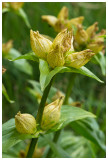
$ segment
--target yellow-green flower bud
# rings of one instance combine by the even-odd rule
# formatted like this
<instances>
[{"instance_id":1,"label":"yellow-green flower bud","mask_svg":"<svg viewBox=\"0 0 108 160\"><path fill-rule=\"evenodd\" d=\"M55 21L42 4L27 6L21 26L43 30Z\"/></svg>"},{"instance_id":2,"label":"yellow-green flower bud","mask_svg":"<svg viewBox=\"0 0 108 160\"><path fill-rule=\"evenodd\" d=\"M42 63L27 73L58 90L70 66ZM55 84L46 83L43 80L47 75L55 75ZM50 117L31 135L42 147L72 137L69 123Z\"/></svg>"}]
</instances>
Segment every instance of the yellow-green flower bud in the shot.
<instances>
[{"instance_id":1,"label":"yellow-green flower bud","mask_svg":"<svg viewBox=\"0 0 108 160\"><path fill-rule=\"evenodd\" d=\"M64 94L60 91L58 90L52 98L52 101L55 101L56 99L62 97L60 96L64 96Z\"/></svg>"},{"instance_id":2,"label":"yellow-green flower bud","mask_svg":"<svg viewBox=\"0 0 108 160\"><path fill-rule=\"evenodd\" d=\"M63 51L63 54L70 50L70 49L73 50L73 43L72 45L73 41L73 35L72 30L65 29L59 33L58 34L55 39L54 38L53 45L51 46L56 47L58 44L61 51L62 53Z\"/></svg>"},{"instance_id":3,"label":"yellow-green flower bud","mask_svg":"<svg viewBox=\"0 0 108 160\"><path fill-rule=\"evenodd\" d=\"M88 27L86 31L88 35L88 40L90 40L95 36L96 32L97 30L98 32L98 22L95 22L94 24Z\"/></svg>"},{"instance_id":4,"label":"yellow-green flower bud","mask_svg":"<svg viewBox=\"0 0 108 160\"><path fill-rule=\"evenodd\" d=\"M10 50L13 46L13 42L14 41L10 40L6 43L3 43L2 46L2 50L3 54L5 54L9 53Z\"/></svg>"},{"instance_id":5,"label":"yellow-green flower bud","mask_svg":"<svg viewBox=\"0 0 108 160\"><path fill-rule=\"evenodd\" d=\"M36 121L34 117L32 115L28 114L21 114L21 112L18 112L16 116L15 117L15 121L16 129L19 133L26 134L34 134L36 131Z\"/></svg>"},{"instance_id":6,"label":"yellow-green flower bud","mask_svg":"<svg viewBox=\"0 0 108 160\"><path fill-rule=\"evenodd\" d=\"M46 21L50 26L54 27L57 21L57 18L54 16L46 15L44 15L40 18L42 18L42 20Z\"/></svg>"},{"instance_id":7,"label":"yellow-green flower bud","mask_svg":"<svg viewBox=\"0 0 108 160\"><path fill-rule=\"evenodd\" d=\"M45 106L42 118L41 127L43 130L49 130L50 129L59 122L61 112L59 111L61 111L61 107L64 99L64 96L63 96L59 98L55 101L46 106Z\"/></svg>"},{"instance_id":8,"label":"yellow-green flower bud","mask_svg":"<svg viewBox=\"0 0 108 160\"><path fill-rule=\"evenodd\" d=\"M60 19L58 19L54 27L54 28L56 32L60 32L66 28L66 20Z\"/></svg>"},{"instance_id":9,"label":"yellow-green flower bud","mask_svg":"<svg viewBox=\"0 0 108 160\"><path fill-rule=\"evenodd\" d=\"M11 8L15 10L17 10L21 8L22 8L23 4L25 3L23 2L9 2Z\"/></svg>"},{"instance_id":10,"label":"yellow-green flower bud","mask_svg":"<svg viewBox=\"0 0 108 160\"><path fill-rule=\"evenodd\" d=\"M64 20L68 18L68 9L65 5L64 8L63 6L57 17L59 19L63 19Z\"/></svg>"},{"instance_id":11,"label":"yellow-green flower bud","mask_svg":"<svg viewBox=\"0 0 108 160\"><path fill-rule=\"evenodd\" d=\"M104 42L104 38L102 36L106 35L106 30L104 29L102 29L101 32L100 32L93 37L93 41L95 41Z\"/></svg>"},{"instance_id":12,"label":"yellow-green flower bud","mask_svg":"<svg viewBox=\"0 0 108 160\"><path fill-rule=\"evenodd\" d=\"M89 61L90 61L91 57L95 55L95 53L94 53L89 49L85 49L87 50L84 50L80 52L76 52L68 55L65 60L65 65L68 66L76 68L79 68L83 66Z\"/></svg>"},{"instance_id":13,"label":"yellow-green flower bud","mask_svg":"<svg viewBox=\"0 0 108 160\"><path fill-rule=\"evenodd\" d=\"M74 18L70 20L68 20L67 25L68 28L72 28L72 24L73 25L77 27L77 25L81 25L83 23L84 17L83 16L79 16L81 17Z\"/></svg>"},{"instance_id":14,"label":"yellow-green flower bud","mask_svg":"<svg viewBox=\"0 0 108 160\"><path fill-rule=\"evenodd\" d=\"M46 60L47 54L49 51L51 47L52 43L49 39L46 38L41 35L40 35L38 31L37 32L30 30L30 37L31 47L33 51L36 55L38 57Z\"/></svg>"},{"instance_id":15,"label":"yellow-green flower bud","mask_svg":"<svg viewBox=\"0 0 108 160\"><path fill-rule=\"evenodd\" d=\"M74 38L76 43L78 43L80 45L85 45L86 44L88 39L88 35L84 29L83 29L81 25L78 25L76 34Z\"/></svg>"},{"instance_id":16,"label":"yellow-green flower bud","mask_svg":"<svg viewBox=\"0 0 108 160\"><path fill-rule=\"evenodd\" d=\"M104 42L100 41L92 41L94 42L90 42L87 46L87 48L92 50L94 53L98 53L104 49Z\"/></svg>"},{"instance_id":17,"label":"yellow-green flower bud","mask_svg":"<svg viewBox=\"0 0 108 160\"><path fill-rule=\"evenodd\" d=\"M69 50L73 50L73 44L72 29L71 31L67 31L67 29L64 30L57 35L53 42L51 50L48 54L47 56L47 60L49 64L52 68L54 68L58 66L63 66L65 62L64 58L67 51L68 52Z\"/></svg>"},{"instance_id":18,"label":"yellow-green flower bud","mask_svg":"<svg viewBox=\"0 0 108 160\"><path fill-rule=\"evenodd\" d=\"M60 50L59 45L58 45L50 51L47 56L47 60L49 64L52 68L63 66L65 62L63 54Z\"/></svg>"}]
</instances>

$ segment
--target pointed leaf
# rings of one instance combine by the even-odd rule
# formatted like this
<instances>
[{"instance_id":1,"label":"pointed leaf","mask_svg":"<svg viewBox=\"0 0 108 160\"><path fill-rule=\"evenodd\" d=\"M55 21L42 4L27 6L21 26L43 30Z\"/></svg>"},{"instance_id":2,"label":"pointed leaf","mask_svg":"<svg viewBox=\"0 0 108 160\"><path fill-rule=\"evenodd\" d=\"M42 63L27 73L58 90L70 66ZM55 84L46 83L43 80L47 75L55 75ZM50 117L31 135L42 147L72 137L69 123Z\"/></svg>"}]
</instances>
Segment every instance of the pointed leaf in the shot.
<instances>
[{"instance_id":1,"label":"pointed leaf","mask_svg":"<svg viewBox=\"0 0 108 160\"><path fill-rule=\"evenodd\" d=\"M100 52L92 58L91 61L92 62L96 64L100 65L101 69L103 75L105 76L106 72L106 59L105 55L101 52Z\"/></svg>"},{"instance_id":2,"label":"pointed leaf","mask_svg":"<svg viewBox=\"0 0 108 160\"><path fill-rule=\"evenodd\" d=\"M34 52L29 52L29 53L16 57L18 58L13 59L13 57L9 58L11 57L7 58L11 61L14 61L22 59L25 59L34 61L38 62L39 60L36 56Z\"/></svg>"},{"instance_id":3,"label":"pointed leaf","mask_svg":"<svg viewBox=\"0 0 108 160\"><path fill-rule=\"evenodd\" d=\"M19 10L15 11L15 13L21 17L24 21L28 28L31 28L31 26L29 22L28 18L25 12L21 7Z\"/></svg>"},{"instance_id":4,"label":"pointed leaf","mask_svg":"<svg viewBox=\"0 0 108 160\"><path fill-rule=\"evenodd\" d=\"M84 67L82 67L78 69L70 67L57 67L53 70L50 72L49 73L46 78L44 87L42 88L45 89L51 80L53 76L57 74L58 73L70 72L77 73L87 76L91 78L95 79L100 82L103 83L103 81L102 81L94 74L88 69L87 68L83 66Z\"/></svg>"},{"instance_id":5,"label":"pointed leaf","mask_svg":"<svg viewBox=\"0 0 108 160\"><path fill-rule=\"evenodd\" d=\"M15 118L11 119L5 123L3 124L2 131L2 151L5 152L11 147L23 140L32 138L36 137L36 136L28 134L21 134L17 132L15 125L15 119L13 119Z\"/></svg>"},{"instance_id":6,"label":"pointed leaf","mask_svg":"<svg viewBox=\"0 0 108 160\"><path fill-rule=\"evenodd\" d=\"M13 103L15 102L12 100L11 101L7 93L5 86L2 84L2 92L5 97L8 101L8 102Z\"/></svg>"},{"instance_id":7,"label":"pointed leaf","mask_svg":"<svg viewBox=\"0 0 108 160\"><path fill-rule=\"evenodd\" d=\"M100 130L98 125L95 119L91 118L86 118L88 119L84 119L79 121L72 122L70 125L72 128L74 130L78 133L94 143L98 145L101 149L105 151L105 137L102 131Z\"/></svg>"},{"instance_id":8,"label":"pointed leaf","mask_svg":"<svg viewBox=\"0 0 108 160\"><path fill-rule=\"evenodd\" d=\"M15 61L16 62L13 62L16 68L21 71L27 74L32 75L32 68L30 64L23 58L23 59ZM10 51L5 57L6 58L9 60L16 59L16 57L22 56L21 55L21 53L15 49L13 47Z\"/></svg>"},{"instance_id":9,"label":"pointed leaf","mask_svg":"<svg viewBox=\"0 0 108 160\"><path fill-rule=\"evenodd\" d=\"M87 111L77 107L74 107L70 105L63 105L61 109L61 116L59 121L55 126L51 128L52 129L47 132L49 132L56 131L62 128L63 128L71 122L82 119L89 117L93 117L93 118L97 117L93 114Z\"/></svg>"},{"instance_id":10,"label":"pointed leaf","mask_svg":"<svg viewBox=\"0 0 108 160\"><path fill-rule=\"evenodd\" d=\"M47 62L41 59L39 59L39 63L40 75L40 80L41 90L43 91L45 85L45 81L47 76L49 73L49 67Z\"/></svg>"}]
</instances>

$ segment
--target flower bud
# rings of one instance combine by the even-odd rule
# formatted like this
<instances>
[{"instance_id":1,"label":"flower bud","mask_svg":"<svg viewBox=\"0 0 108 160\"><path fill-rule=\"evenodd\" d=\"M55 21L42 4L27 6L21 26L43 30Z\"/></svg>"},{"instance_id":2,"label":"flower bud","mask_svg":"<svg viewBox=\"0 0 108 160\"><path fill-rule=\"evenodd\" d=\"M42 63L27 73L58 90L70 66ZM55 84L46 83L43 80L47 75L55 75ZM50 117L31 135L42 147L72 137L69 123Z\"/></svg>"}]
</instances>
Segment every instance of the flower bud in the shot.
<instances>
[{"instance_id":1,"label":"flower bud","mask_svg":"<svg viewBox=\"0 0 108 160\"><path fill-rule=\"evenodd\" d=\"M64 96L64 94L60 91L58 90L52 98L52 101L55 101L56 99L62 97L60 96Z\"/></svg>"},{"instance_id":2,"label":"flower bud","mask_svg":"<svg viewBox=\"0 0 108 160\"><path fill-rule=\"evenodd\" d=\"M87 48L92 50L94 53L98 53L104 49L104 42L100 41L92 41L94 42L90 42L87 46Z\"/></svg>"},{"instance_id":3,"label":"flower bud","mask_svg":"<svg viewBox=\"0 0 108 160\"><path fill-rule=\"evenodd\" d=\"M19 133L26 134L34 134L36 131L36 121L34 117L32 115L28 114L21 114L21 112L18 112L16 116L15 117L15 122L16 128Z\"/></svg>"},{"instance_id":4,"label":"flower bud","mask_svg":"<svg viewBox=\"0 0 108 160\"><path fill-rule=\"evenodd\" d=\"M78 25L77 30L75 37L74 37L76 42L80 45L83 45L87 43L88 37L87 33L86 32L82 27L81 25Z\"/></svg>"},{"instance_id":5,"label":"flower bud","mask_svg":"<svg viewBox=\"0 0 108 160\"><path fill-rule=\"evenodd\" d=\"M80 52L76 52L71 54L66 57L65 61L65 65L68 66L76 68L79 68L83 66L89 61L90 61L91 57L95 55L95 53L94 53L89 49L85 49L87 50L84 50Z\"/></svg>"},{"instance_id":6,"label":"flower bud","mask_svg":"<svg viewBox=\"0 0 108 160\"><path fill-rule=\"evenodd\" d=\"M72 24L73 25L77 27L77 25L81 25L83 23L84 17L83 16L79 16L81 17L73 18L67 22L67 26L68 28L72 28Z\"/></svg>"},{"instance_id":7,"label":"flower bud","mask_svg":"<svg viewBox=\"0 0 108 160\"><path fill-rule=\"evenodd\" d=\"M3 43L2 46L2 50L3 54L5 54L9 53L10 50L13 46L13 42L14 41L10 40L6 43Z\"/></svg>"},{"instance_id":8,"label":"flower bud","mask_svg":"<svg viewBox=\"0 0 108 160\"><path fill-rule=\"evenodd\" d=\"M81 107L82 105L82 103L78 101L74 102L73 101L70 105L78 107Z\"/></svg>"},{"instance_id":9,"label":"flower bud","mask_svg":"<svg viewBox=\"0 0 108 160\"><path fill-rule=\"evenodd\" d=\"M98 22L95 22L94 24L87 28L86 33L87 31L88 36L88 40L92 39L95 35L96 33L97 30L98 32Z\"/></svg>"},{"instance_id":10,"label":"flower bud","mask_svg":"<svg viewBox=\"0 0 108 160\"><path fill-rule=\"evenodd\" d=\"M68 8L64 6L64 8L63 6L57 17L59 19L63 19L64 20L68 18Z\"/></svg>"},{"instance_id":11,"label":"flower bud","mask_svg":"<svg viewBox=\"0 0 108 160\"><path fill-rule=\"evenodd\" d=\"M65 62L63 54L60 49L59 47L61 46L57 45L56 46L55 48L51 48L53 49L48 53L47 58L47 60L49 64L52 68L63 66Z\"/></svg>"},{"instance_id":12,"label":"flower bud","mask_svg":"<svg viewBox=\"0 0 108 160\"><path fill-rule=\"evenodd\" d=\"M72 29L71 31L67 31L67 29L64 30L57 35L53 42L51 50L48 54L47 56L47 60L49 64L52 68L54 68L58 66L63 66L65 62L64 58L67 51L68 52L69 50L73 50L73 43L72 45L73 40L72 33Z\"/></svg>"},{"instance_id":13,"label":"flower bud","mask_svg":"<svg viewBox=\"0 0 108 160\"><path fill-rule=\"evenodd\" d=\"M23 2L9 2L11 8L15 10L17 10L21 8L22 8L23 4L25 3Z\"/></svg>"},{"instance_id":14,"label":"flower bud","mask_svg":"<svg viewBox=\"0 0 108 160\"><path fill-rule=\"evenodd\" d=\"M40 35L38 31L36 32L35 32L31 30L30 31L30 37L31 47L33 51L39 58L46 59L47 55L47 54L49 51L51 47L52 43L51 41L46 38L45 38L41 35Z\"/></svg>"},{"instance_id":15,"label":"flower bud","mask_svg":"<svg viewBox=\"0 0 108 160\"><path fill-rule=\"evenodd\" d=\"M54 16L46 15L44 15L40 18L42 18L42 20L46 21L50 26L54 27L57 21L57 18Z\"/></svg>"},{"instance_id":16,"label":"flower bud","mask_svg":"<svg viewBox=\"0 0 108 160\"><path fill-rule=\"evenodd\" d=\"M55 24L54 28L56 32L60 32L66 28L66 21L62 19L58 19L56 23Z\"/></svg>"},{"instance_id":17,"label":"flower bud","mask_svg":"<svg viewBox=\"0 0 108 160\"><path fill-rule=\"evenodd\" d=\"M104 37L101 37L106 35L106 30L104 29L102 29L101 32L100 32L93 37L93 41L97 41L104 42Z\"/></svg>"},{"instance_id":18,"label":"flower bud","mask_svg":"<svg viewBox=\"0 0 108 160\"><path fill-rule=\"evenodd\" d=\"M65 29L59 33L56 37L53 42L53 45L51 46L56 47L58 45L60 50L63 54L70 50L70 49L73 50L73 43L72 45L73 41L73 36L72 29L70 30Z\"/></svg>"},{"instance_id":19,"label":"flower bud","mask_svg":"<svg viewBox=\"0 0 108 160\"><path fill-rule=\"evenodd\" d=\"M64 98L64 96L63 96L59 98L55 101L46 106L45 106L42 118L41 127L43 130L49 130L50 129L59 122L60 116L60 112L61 108Z\"/></svg>"}]
</instances>

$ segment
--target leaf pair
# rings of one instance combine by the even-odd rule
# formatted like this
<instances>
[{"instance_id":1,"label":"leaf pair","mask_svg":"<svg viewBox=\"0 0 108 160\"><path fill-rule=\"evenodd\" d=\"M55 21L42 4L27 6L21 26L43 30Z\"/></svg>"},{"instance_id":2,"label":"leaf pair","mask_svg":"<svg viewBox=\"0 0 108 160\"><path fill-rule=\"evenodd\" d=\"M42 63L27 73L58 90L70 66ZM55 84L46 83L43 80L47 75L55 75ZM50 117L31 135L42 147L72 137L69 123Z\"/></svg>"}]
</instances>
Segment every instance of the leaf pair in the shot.
<instances>
[{"instance_id":1,"label":"leaf pair","mask_svg":"<svg viewBox=\"0 0 108 160\"><path fill-rule=\"evenodd\" d=\"M94 74L88 69L85 67L84 66L78 69L71 67L67 67L63 66L61 67L57 67L51 71L47 62L41 59L39 59L35 56L34 52L30 52L30 53L20 56L12 60L13 61L21 59L25 59L32 60L38 62L39 62L40 76L40 82L42 91L46 88L50 81L53 77L54 76L58 73L70 72L77 73L90 77L102 83L104 82L102 81Z\"/></svg>"}]
</instances>

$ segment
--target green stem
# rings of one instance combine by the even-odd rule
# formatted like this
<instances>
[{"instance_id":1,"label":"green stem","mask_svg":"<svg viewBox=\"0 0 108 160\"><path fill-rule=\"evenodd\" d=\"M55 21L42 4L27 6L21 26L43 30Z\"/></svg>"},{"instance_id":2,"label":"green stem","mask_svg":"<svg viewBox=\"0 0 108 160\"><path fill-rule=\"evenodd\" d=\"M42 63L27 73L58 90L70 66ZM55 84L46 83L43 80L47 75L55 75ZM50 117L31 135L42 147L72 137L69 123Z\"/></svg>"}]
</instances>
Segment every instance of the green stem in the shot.
<instances>
[{"instance_id":1,"label":"green stem","mask_svg":"<svg viewBox=\"0 0 108 160\"><path fill-rule=\"evenodd\" d=\"M64 99L64 104L68 104L69 98L71 94L71 93L74 83L76 77L76 73L72 73L74 74L70 73L69 83L68 84L66 92L65 101ZM61 130L58 130L55 134L53 140L54 144L55 142L56 144L60 136L61 132ZM52 152L51 148L50 148L47 154L47 158L51 158L51 156L53 152Z\"/></svg>"},{"instance_id":2,"label":"green stem","mask_svg":"<svg viewBox=\"0 0 108 160\"><path fill-rule=\"evenodd\" d=\"M34 152L34 150L38 140L38 138L32 139L34 138L32 138L29 149L27 154L27 158L31 158Z\"/></svg>"},{"instance_id":3,"label":"green stem","mask_svg":"<svg viewBox=\"0 0 108 160\"><path fill-rule=\"evenodd\" d=\"M45 105L49 92L52 85L52 83L54 78L53 77L49 84L44 91L43 94L41 101L39 106L36 120L37 124L39 124L40 126L41 123L43 112ZM29 149L27 154L27 158L31 158L34 152L36 144L37 144L38 138L32 138Z\"/></svg>"}]
</instances>

